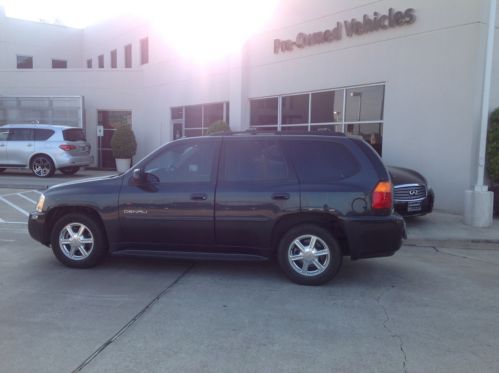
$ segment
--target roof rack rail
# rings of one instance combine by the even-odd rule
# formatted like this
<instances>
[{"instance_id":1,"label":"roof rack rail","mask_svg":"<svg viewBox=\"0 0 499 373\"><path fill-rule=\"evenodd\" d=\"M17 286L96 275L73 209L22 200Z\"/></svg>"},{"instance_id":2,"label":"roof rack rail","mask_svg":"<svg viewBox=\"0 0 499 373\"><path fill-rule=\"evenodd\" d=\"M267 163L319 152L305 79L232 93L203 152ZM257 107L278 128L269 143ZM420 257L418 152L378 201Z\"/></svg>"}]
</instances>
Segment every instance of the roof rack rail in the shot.
<instances>
[{"instance_id":1,"label":"roof rack rail","mask_svg":"<svg viewBox=\"0 0 499 373\"><path fill-rule=\"evenodd\" d=\"M249 128L243 131L220 131L209 134L209 136L223 136L242 135L246 135L250 134L255 135L303 135L326 136L334 136L345 137L346 135L342 132L333 131L328 129L322 129L313 132L301 130L272 131L263 131L256 128Z\"/></svg>"}]
</instances>

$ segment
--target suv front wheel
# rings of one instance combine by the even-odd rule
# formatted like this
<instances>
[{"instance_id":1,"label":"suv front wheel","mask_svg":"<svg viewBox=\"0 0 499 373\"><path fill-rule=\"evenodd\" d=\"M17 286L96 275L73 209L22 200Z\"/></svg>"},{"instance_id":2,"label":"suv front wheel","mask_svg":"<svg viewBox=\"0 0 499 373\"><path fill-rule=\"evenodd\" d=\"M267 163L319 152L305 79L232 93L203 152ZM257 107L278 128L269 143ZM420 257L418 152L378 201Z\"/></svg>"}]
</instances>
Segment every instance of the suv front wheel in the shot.
<instances>
[{"instance_id":1,"label":"suv front wheel","mask_svg":"<svg viewBox=\"0 0 499 373\"><path fill-rule=\"evenodd\" d=\"M31 170L35 176L40 177L49 177L53 176L55 172L55 168L53 163L49 156L43 155L36 155L31 161Z\"/></svg>"},{"instance_id":2,"label":"suv front wheel","mask_svg":"<svg viewBox=\"0 0 499 373\"><path fill-rule=\"evenodd\" d=\"M105 236L99 225L89 216L81 214L68 214L60 218L54 225L51 236L51 247L56 257L64 264L70 267L81 268L88 268L96 265L106 252Z\"/></svg>"},{"instance_id":3,"label":"suv front wheel","mask_svg":"<svg viewBox=\"0 0 499 373\"><path fill-rule=\"evenodd\" d=\"M322 227L310 224L305 224L296 227L287 232L282 238L279 244L278 251L278 258L280 267L291 280L297 283L305 285L320 285L332 279L338 272L342 263L342 252L335 238L326 230Z\"/></svg>"}]
</instances>

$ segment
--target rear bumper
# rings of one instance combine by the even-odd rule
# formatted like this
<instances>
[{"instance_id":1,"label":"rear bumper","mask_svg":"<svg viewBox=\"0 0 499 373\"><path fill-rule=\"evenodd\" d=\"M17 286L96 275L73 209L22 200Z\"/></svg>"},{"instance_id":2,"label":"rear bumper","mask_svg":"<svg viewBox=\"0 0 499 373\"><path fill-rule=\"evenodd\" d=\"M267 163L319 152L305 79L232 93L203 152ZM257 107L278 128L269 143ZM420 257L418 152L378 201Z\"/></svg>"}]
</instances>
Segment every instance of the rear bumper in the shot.
<instances>
[{"instance_id":1,"label":"rear bumper","mask_svg":"<svg viewBox=\"0 0 499 373\"><path fill-rule=\"evenodd\" d=\"M350 255L353 260L363 258L384 257L393 255L401 246L404 238L406 238L405 221L400 215L391 215L390 216L370 217L349 217L343 219L343 228L348 238L348 242Z\"/></svg>"},{"instance_id":2,"label":"rear bumper","mask_svg":"<svg viewBox=\"0 0 499 373\"><path fill-rule=\"evenodd\" d=\"M94 163L94 158L92 155L76 156L72 156L68 154L63 155L65 156L60 156L55 159L56 167L57 168L76 166L82 167L84 166L88 166Z\"/></svg>"}]
</instances>

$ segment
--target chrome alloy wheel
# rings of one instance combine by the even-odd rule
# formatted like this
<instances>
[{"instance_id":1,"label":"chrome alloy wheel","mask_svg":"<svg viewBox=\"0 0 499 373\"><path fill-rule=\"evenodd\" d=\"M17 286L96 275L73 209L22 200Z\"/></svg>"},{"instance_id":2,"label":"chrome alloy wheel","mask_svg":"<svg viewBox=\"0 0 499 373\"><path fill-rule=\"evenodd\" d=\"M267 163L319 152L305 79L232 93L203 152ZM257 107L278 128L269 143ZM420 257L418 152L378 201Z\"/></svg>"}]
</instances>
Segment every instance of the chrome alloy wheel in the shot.
<instances>
[{"instance_id":1,"label":"chrome alloy wheel","mask_svg":"<svg viewBox=\"0 0 499 373\"><path fill-rule=\"evenodd\" d=\"M321 238L310 234L301 236L292 241L288 249L288 260L292 268L297 272L305 276L315 276L320 274L326 270L329 265L331 255L327 245Z\"/></svg>"},{"instance_id":2,"label":"chrome alloy wheel","mask_svg":"<svg viewBox=\"0 0 499 373\"><path fill-rule=\"evenodd\" d=\"M94 238L92 233L87 226L81 223L70 223L62 229L59 235L59 245L64 255L71 260L82 260L88 257L91 253L94 247Z\"/></svg>"},{"instance_id":3,"label":"chrome alloy wheel","mask_svg":"<svg viewBox=\"0 0 499 373\"><path fill-rule=\"evenodd\" d=\"M32 167L32 171L34 172L36 176L43 177L49 175L52 169L52 166L50 162L47 158L43 157L37 157L33 162Z\"/></svg>"}]
</instances>

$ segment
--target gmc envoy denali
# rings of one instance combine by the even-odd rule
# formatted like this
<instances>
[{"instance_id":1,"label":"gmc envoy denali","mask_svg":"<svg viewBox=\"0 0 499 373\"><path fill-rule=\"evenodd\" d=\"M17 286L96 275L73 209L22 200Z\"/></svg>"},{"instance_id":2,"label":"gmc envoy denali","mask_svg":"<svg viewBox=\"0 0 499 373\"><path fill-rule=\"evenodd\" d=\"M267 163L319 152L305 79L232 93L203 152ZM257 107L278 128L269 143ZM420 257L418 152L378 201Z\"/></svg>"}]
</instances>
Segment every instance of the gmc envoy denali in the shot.
<instances>
[{"instance_id":1,"label":"gmc envoy denali","mask_svg":"<svg viewBox=\"0 0 499 373\"><path fill-rule=\"evenodd\" d=\"M375 151L364 141L339 135L287 134L260 134L247 132L218 134L204 137L179 139L162 146L123 174L62 184L50 188L40 198L35 211L29 216L29 232L34 239L52 248L56 257L67 266L82 268L94 266L107 253L202 259L211 258L242 260L276 259L284 273L294 282L309 285L319 285L333 278L339 272L343 255L355 259L390 256L398 250L405 235L404 219L393 212L392 186L388 172Z\"/></svg>"}]
</instances>

